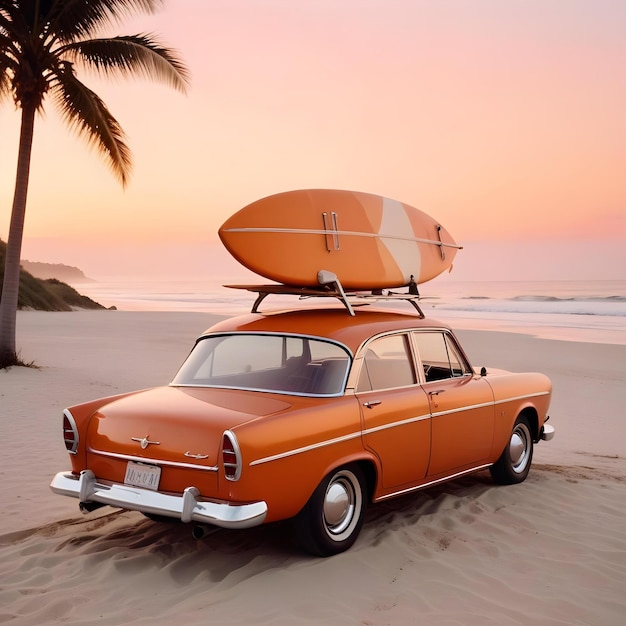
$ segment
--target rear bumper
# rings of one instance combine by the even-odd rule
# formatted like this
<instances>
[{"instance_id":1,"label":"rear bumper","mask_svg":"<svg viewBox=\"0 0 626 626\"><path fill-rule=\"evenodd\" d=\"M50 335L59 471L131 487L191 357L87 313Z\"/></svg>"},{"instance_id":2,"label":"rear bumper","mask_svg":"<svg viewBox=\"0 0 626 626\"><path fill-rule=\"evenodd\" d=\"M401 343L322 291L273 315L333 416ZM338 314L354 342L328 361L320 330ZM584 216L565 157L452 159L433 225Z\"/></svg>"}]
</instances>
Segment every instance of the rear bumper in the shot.
<instances>
[{"instance_id":1,"label":"rear bumper","mask_svg":"<svg viewBox=\"0 0 626 626\"><path fill-rule=\"evenodd\" d=\"M540 439L545 441L549 441L553 438L555 433L555 429L551 425L545 424L544 424L541 430L541 434Z\"/></svg>"},{"instance_id":2,"label":"rear bumper","mask_svg":"<svg viewBox=\"0 0 626 626\"><path fill-rule=\"evenodd\" d=\"M180 495L172 495L117 483L99 483L92 470L83 470L78 477L70 472L61 472L55 475L50 485L51 490L57 494L77 498L81 502L94 502L130 510L176 518L184 522L194 521L232 529L242 529L259 525L264 522L267 512L267 505L264 501L236 505L199 499L199 491L194 487L189 487Z\"/></svg>"}]
</instances>

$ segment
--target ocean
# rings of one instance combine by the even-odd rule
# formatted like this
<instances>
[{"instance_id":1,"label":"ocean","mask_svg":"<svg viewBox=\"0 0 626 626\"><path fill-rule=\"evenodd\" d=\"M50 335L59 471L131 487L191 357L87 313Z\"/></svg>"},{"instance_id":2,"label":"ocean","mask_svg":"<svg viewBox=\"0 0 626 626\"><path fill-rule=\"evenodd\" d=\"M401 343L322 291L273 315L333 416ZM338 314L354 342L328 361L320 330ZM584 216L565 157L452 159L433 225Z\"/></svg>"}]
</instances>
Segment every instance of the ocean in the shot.
<instances>
[{"instance_id":1,"label":"ocean","mask_svg":"<svg viewBox=\"0 0 626 626\"><path fill-rule=\"evenodd\" d=\"M515 282L479 281L463 282L449 280L445 275L420 286L421 308L427 316L449 323L453 327L521 332L553 339L619 344L626 345L626 280L588 281L551 281ZM120 278L74 285L79 291L107 307L115 306L118 310L137 311L153 311L204 312L228 316L248 312L255 300L256 295L244 290L225 288L223 284L263 283L263 279L251 281L249 277L234 276L187 280L128 279ZM298 299L288 296L269 296L260 310L300 305Z\"/></svg>"}]
</instances>

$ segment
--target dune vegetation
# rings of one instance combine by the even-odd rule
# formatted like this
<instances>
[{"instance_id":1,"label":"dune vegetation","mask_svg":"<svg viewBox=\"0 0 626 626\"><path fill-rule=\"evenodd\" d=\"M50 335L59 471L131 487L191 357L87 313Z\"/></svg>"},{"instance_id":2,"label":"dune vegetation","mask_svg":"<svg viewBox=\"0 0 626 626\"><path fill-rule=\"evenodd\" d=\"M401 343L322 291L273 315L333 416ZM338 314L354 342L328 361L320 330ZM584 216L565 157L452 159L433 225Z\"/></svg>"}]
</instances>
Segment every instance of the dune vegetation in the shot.
<instances>
[{"instance_id":1,"label":"dune vegetation","mask_svg":"<svg viewBox=\"0 0 626 626\"><path fill-rule=\"evenodd\" d=\"M68 311L76 309L104 309L105 307L78 292L71 286L54 278L44 280L37 278L22 268L20 272L20 280L18 300L18 309L30 309L48 311ZM0 240L0 289L2 286L6 252L6 243Z\"/></svg>"}]
</instances>

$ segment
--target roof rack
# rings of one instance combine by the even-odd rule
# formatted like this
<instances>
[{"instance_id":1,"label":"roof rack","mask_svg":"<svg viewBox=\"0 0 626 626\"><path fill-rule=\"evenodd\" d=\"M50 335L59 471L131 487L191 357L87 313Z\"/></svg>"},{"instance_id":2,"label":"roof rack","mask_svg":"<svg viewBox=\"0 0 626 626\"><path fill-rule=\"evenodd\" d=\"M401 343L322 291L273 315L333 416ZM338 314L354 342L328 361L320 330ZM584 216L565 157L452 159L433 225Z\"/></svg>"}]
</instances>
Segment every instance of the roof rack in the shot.
<instances>
[{"instance_id":1,"label":"roof rack","mask_svg":"<svg viewBox=\"0 0 626 626\"><path fill-rule=\"evenodd\" d=\"M425 316L418 303L420 295L407 293L398 293L388 290L374 289L366 291L345 292L339 280L335 274L325 270L318 271L319 287L303 287L281 284L274 284L256 285L252 284L238 285L223 285L228 288L243 289L258 294L251 310L252 313L257 313L260 305L267 296L272 294L287 295L295 295L302 299L314 297L332 297L341 301L348 311L350 315L354 316L354 310L349 298L357 301L354 305L364 305L372 302L396 300L409 302L415 309L422 320Z\"/></svg>"}]
</instances>

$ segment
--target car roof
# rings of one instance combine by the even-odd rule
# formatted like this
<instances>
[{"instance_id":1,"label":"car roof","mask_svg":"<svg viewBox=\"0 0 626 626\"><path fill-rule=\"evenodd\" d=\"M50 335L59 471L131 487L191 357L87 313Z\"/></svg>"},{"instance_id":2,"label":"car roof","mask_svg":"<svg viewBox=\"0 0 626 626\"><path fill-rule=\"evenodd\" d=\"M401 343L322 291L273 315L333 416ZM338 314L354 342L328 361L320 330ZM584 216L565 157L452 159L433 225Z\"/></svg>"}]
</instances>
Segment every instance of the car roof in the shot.
<instances>
[{"instance_id":1,"label":"car roof","mask_svg":"<svg viewBox=\"0 0 626 626\"><path fill-rule=\"evenodd\" d=\"M447 325L429 318L422 318L414 312L405 312L368 306L354 308L354 315L350 315L344 307L320 308L315 307L247 314L220 321L203 334L227 332L255 332L288 333L321 337L341 342L354 352L370 337L384 332L411 329L450 329Z\"/></svg>"}]
</instances>

